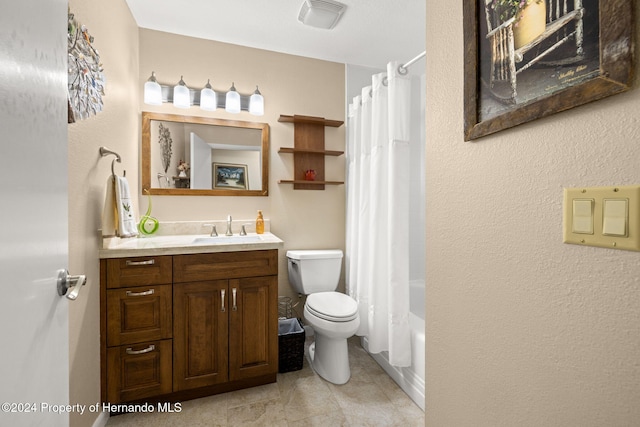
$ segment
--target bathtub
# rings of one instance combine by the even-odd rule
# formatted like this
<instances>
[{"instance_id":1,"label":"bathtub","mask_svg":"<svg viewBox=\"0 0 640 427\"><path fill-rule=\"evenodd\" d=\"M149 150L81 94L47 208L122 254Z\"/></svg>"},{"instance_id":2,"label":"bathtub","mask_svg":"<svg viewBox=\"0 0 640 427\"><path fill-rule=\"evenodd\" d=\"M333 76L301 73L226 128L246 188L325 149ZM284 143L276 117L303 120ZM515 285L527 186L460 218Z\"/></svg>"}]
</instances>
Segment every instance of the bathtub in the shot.
<instances>
[{"instance_id":1,"label":"bathtub","mask_svg":"<svg viewBox=\"0 0 640 427\"><path fill-rule=\"evenodd\" d=\"M414 402L424 411L425 409L425 320L425 293L424 282L420 281L410 283L410 296L411 298L409 320L411 331L412 362L410 367L400 368L393 366L389 364L388 352L383 352L376 354L370 354L374 359ZM364 349L368 351L368 345L366 337L362 337L361 342Z\"/></svg>"}]
</instances>

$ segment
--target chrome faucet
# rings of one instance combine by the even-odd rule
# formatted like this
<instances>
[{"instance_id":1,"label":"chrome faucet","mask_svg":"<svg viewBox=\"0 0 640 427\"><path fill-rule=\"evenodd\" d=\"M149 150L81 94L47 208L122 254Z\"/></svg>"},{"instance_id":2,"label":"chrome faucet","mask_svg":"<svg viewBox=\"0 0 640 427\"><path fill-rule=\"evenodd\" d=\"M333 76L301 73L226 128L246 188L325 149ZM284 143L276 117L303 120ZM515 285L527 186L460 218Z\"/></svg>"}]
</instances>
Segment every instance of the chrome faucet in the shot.
<instances>
[{"instance_id":1,"label":"chrome faucet","mask_svg":"<svg viewBox=\"0 0 640 427\"><path fill-rule=\"evenodd\" d=\"M231 236L233 235L232 230L232 216L230 215L228 215L227 222L227 229L225 235L226 236Z\"/></svg>"}]
</instances>

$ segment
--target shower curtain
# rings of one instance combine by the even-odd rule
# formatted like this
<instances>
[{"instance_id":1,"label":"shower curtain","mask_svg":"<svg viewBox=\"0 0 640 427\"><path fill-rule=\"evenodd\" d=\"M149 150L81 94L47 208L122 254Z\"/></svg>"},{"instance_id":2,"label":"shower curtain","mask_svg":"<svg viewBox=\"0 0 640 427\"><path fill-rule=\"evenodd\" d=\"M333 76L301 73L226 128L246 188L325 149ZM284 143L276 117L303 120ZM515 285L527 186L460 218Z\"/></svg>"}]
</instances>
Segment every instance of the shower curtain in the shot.
<instances>
[{"instance_id":1,"label":"shower curtain","mask_svg":"<svg viewBox=\"0 0 640 427\"><path fill-rule=\"evenodd\" d=\"M369 350L372 354L388 350L390 363L400 367L411 366L411 352L409 317L409 199L410 77L400 74L397 61L387 64L387 73L372 75L372 85L365 87L349 106L347 160L347 222L346 265L348 293L359 303L360 327L356 334L367 337Z\"/></svg>"}]
</instances>

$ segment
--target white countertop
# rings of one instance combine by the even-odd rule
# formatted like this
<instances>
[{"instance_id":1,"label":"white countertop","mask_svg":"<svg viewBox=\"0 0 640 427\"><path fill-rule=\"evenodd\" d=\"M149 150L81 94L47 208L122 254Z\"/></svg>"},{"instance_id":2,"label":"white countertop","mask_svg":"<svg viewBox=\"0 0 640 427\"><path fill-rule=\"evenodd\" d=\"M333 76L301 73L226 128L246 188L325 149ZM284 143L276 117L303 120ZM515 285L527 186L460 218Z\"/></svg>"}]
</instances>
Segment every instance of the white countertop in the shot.
<instances>
[{"instance_id":1,"label":"white countertop","mask_svg":"<svg viewBox=\"0 0 640 427\"><path fill-rule=\"evenodd\" d=\"M100 259L145 256L171 255L204 253L229 252L259 250L278 249L283 247L283 241L268 231L263 234L249 233L245 236L236 235L229 237L222 235L215 237L211 237L207 234L164 235L147 237L127 238L107 238L103 240L103 248L98 251Z\"/></svg>"}]
</instances>

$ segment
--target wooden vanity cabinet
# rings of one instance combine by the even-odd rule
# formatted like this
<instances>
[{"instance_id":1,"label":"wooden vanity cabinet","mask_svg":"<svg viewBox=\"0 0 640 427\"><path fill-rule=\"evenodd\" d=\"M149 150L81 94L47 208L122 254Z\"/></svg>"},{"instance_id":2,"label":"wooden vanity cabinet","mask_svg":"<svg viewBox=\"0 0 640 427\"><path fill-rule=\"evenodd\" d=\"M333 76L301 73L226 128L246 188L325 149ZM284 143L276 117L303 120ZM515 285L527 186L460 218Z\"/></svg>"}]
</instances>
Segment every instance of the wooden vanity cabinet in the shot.
<instances>
[{"instance_id":1,"label":"wooden vanity cabinet","mask_svg":"<svg viewBox=\"0 0 640 427\"><path fill-rule=\"evenodd\" d=\"M277 250L251 251L109 259L101 259L101 317L102 391L103 401L115 403L150 400L176 400L197 397L276 381L278 357L277 340Z\"/></svg>"}]
</instances>

